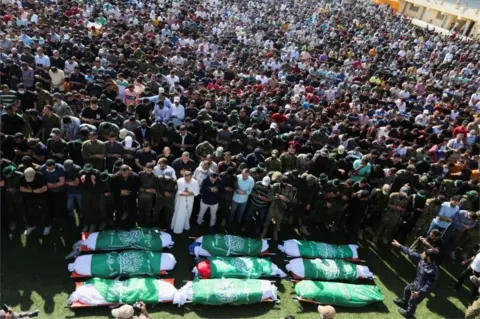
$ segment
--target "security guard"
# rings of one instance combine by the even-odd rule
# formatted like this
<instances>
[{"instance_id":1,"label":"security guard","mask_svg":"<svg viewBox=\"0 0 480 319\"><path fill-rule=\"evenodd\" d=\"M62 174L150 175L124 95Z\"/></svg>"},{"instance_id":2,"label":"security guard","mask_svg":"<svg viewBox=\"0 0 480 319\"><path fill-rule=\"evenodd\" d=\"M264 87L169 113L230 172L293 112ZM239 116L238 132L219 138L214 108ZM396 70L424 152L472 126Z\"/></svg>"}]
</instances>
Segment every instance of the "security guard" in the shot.
<instances>
[{"instance_id":1,"label":"security guard","mask_svg":"<svg viewBox=\"0 0 480 319\"><path fill-rule=\"evenodd\" d=\"M172 178L172 174L170 171L166 171L163 175L159 176L157 182L157 190L155 203L154 210L154 224L158 226L163 225L161 226L170 227L174 212L175 196L177 192L177 184L176 180ZM163 221L162 218L162 213L163 215Z\"/></svg>"},{"instance_id":2,"label":"security guard","mask_svg":"<svg viewBox=\"0 0 480 319\"><path fill-rule=\"evenodd\" d=\"M273 219L275 223L272 237L274 241L278 240L278 233L285 214L288 208L288 204L292 202L294 195L294 191L293 187L289 184L287 184L287 177L282 176L280 183L275 183L273 186L273 199L270 206L261 236L263 238L265 238L269 227Z\"/></svg>"},{"instance_id":3,"label":"security guard","mask_svg":"<svg viewBox=\"0 0 480 319\"><path fill-rule=\"evenodd\" d=\"M420 254L413 251L402 245L393 239L392 246L399 248L412 259L418 261L416 279L405 287L403 298L397 298L393 299L394 303L399 306L398 311L400 314L406 318L413 318L414 314L419 303L425 299L432 290L439 276L439 271L434 259L437 254L436 249L430 249Z\"/></svg>"},{"instance_id":4,"label":"security guard","mask_svg":"<svg viewBox=\"0 0 480 319\"><path fill-rule=\"evenodd\" d=\"M138 175L140 186L138 200L138 209L137 222L139 226L144 227L151 227L151 218L154 201L157 190L158 184L158 177L153 173L154 163L147 163L142 171Z\"/></svg>"}]
</instances>

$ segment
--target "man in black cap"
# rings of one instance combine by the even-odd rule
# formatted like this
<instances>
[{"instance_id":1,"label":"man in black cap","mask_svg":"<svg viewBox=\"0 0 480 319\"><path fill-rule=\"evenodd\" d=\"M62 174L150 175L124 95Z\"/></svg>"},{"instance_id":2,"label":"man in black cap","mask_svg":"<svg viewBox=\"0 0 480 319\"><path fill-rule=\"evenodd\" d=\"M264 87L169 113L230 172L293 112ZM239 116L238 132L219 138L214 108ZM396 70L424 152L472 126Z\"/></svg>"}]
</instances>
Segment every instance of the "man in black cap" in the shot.
<instances>
[{"instance_id":1,"label":"man in black cap","mask_svg":"<svg viewBox=\"0 0 480 319\"><path fill-rule=\"evenodd\" d=\"M151 221L152 209L156 194L158 185L158 178L153 172L154 164L150 162L145 165L143 169L138 175L140 186L138 200L138 212L137 221L139 226L144 227L151 227Z\"/></svg>"},{"instance_id":2,"label":"man in black cap","mask_svg":"<svg viewBox=\"0 0 480 319\"><path fill-rule=\"evenodd\" d=\"M115 222L117 226L122 226L126 228L131 228L135 223L135 219L137 212L137 207L136 203L137 195L140 185L138 175L132 171L128 165L122 165L119 172L115 173L112 179L112 189L115 200Z\"/></svg>"},{"instance_id":3,"label":"man in black cap","mask_svg":"<svg viewBox=\"0 0 480 319\"><path fill-rule=\"evenodd\" d=\"M59 128L54 128L51 132L50 137L47 141L46 145L48 154L48 158L49 157L53 159L58 163L62 163L65 159L65 157L67 149L67 143L61 136L61 132Z\"/></svg>"},{"instance_id":4,"label":"man in black cap","mask_svg":"<svg viewBox=\"0 0 480 319\"><path fill-rule=\"evenodd\" d=\"M72 159L67 159L64 163L65 183L66 195L67 213L69 217L73 217L75 204L77 204L79 211L77 212L79 217L82 217L82 199L80 187L79 188L80 183L79 174L81 170L80 166L75 164Z\"/></svg>"},{"instance_id":5,"label":"man in black cap","mask_svg":"<svg viewBox=\"0 0 480 319\"><path fill-rule=\"evenodd\" d=\"M432 249L425 251L421 254L416 253L394 240L393 239L392 246L399 248L413 260L419 261L417 268L417 274L415 280L404 288L404 294L402 299L396 298L392 301L399 306L398 311L400 314L406 318L413 318L417 307L420 302L424 300L433 289L436 282L439 276L439 270L434 260L434 259L438 252L436 250Z\"/></svg>"},{"instance_id":6,"label":"man in black cap","mask_svg":"<svg viewBox=\"0 0 480 319\"><path fill-rule=\"evenodd\" d=\"M5 205L7 217L9 224L9 228L11 231L15 230L18 220L23 217L25 213L23 199L19 191L20 183L23 176L23 173L17 170L15 166L12 164L5 167L2 171L3 176L4 180L4 185L2 188L6 191L6 195L8 200L5 200Z\"/></svg>"},{"instance_id":7,"label":"man in black cap","mask_svg":"<svg viewBox=\"0 0 480 319\"><path fill-rule=\"evenodd\" d=\"M46 177L48 190L47 194L48 202L48 208L50 216L50 220L45 228L44 235L48 235L51 230L51 226L54 220L58 220L64 217L65 209L65 176L64 169L63 165L57 163L52 159L48 159L45 164L41 166L39 171Z\"/></svg>"},{"instance_id":8,"label":"man in black cap","mask_svg":"<svg viewBox=\"0 0 480 319\"><path fill-rule=\"evenodd\" d=\"M82 203L83 227L82 232L88 232L86 231L94 232L96 229L96 224L100 215L100 204L98 198L98 189L97 185L100 172L96 169L94 169L93 164L87 163L79 173L80 187L82 194Z\"/></svg>"},{"instance_id":9,"label":"man in black cap","mask_svg":"<svg viewBox=\"0 0 480 319\"><path fill-rule=\"evenodd\" d=\"M105 156L106 158L105 163L105 167L108 171L112 172L113 166L116 160L121 158L124 150L123 149L123 145L119 142L117 140L117 136L114 132L110 132L108 136L108 141L104 142L105 150Z\"/></svg>"},{"instance_id":10,"label":"man in black cap","mask_svg":"<svg viewBox=\"0 0 480 319\"><path fill-rule=\"evenodd\" d=\"M162 172L164 173L158 176L158 182L157 191L154 210L154 225L159 226L170 227L172 218L174 213L175 198L178 188L177 182L173 177L171 172L167 170ZM163 219L161 216L163 213Z\"/></svg>"},{"instance_id":11,"label":"man in black cap","mask_svg":"<svg viewBox=\"0 0 480 319\"><path fill-rule=\"evenodd\" d=\"M208 208L210 212L210 221L209 225L212 233L214 231L214 227L216 222L216 215L220 198L220 195L223 191L223 184L221 180L216 172L211 172L208 177L205 178L201 184L201 198L199 216L198 214L197 222L200 226L203 222L203 218Z\"/></svg>"},{"instance_id":12,"label":"man in black cap","mask_svg":"<svg viewBox=\"0 0 480 319\"><path fill-rule=\"evenodd\" d=\"M43 225L48 227L47 220L48 220L47 215L48 214L47 207L47 196L48 187L47 185L48 181L44 175L30 167L25 169L24 174L19 183L19 189L23 196L23 200L26 205L25 222L27 228L23 234L28 235L38 226Z\"/></svg>"}]
</instances>

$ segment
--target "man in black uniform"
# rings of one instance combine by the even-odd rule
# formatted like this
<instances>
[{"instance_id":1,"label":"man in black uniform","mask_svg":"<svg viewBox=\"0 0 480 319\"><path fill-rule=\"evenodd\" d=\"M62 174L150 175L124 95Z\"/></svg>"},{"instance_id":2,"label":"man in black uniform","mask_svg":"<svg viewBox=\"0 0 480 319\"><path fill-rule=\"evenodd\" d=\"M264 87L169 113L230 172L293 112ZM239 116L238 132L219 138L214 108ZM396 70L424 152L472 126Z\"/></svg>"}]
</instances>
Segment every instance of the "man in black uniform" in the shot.
<instances>
[{"instance_id":1,"label":"man in black uniform","mask_svg":"<svg viewBox=\"0 0 480 319\"><path fill-rule=\"evenodd\" d=\"M65 158L65 154L67 150L67 142L63 139L61 137L61 132L59 128L53 128L51 131L50 137L47 141L46 145L49 158L51 158L55 160L55 162L62 164L64 162Z\"/></svg>"},{"instance_id":2,"label":"man in black uniform","mask_svg":"<svg viewBox=\"0 0 480 319\"><path fill-rule=\"evenodd\" d=\"M128 165L122 165L119 172L116 173L112 178L112 188L115 199L115 218L116 226L122 226L127 229L133 227L135 223L135 219L137 211L136 199L140 184L139 183L138 175L132 171Z\"/></svg>"},{"instance_id":3,"label":"man in black uniform","mask_svg":"<svg viewBox=\"0 0 480 319\"><path fill-rule=\"evenodd\" d=\"M6 167L2 171L4 180L4 184L2 188L6 191L6 195L8 200L5 200L7 217L9 224L9 228L11 231L15 230L18 221L23 217L25 212L24 207L24 203L21 195L19 191L20 183L23 177L23 173L17 171L15 165L10 165Z\"/></svg>"},{"instance_id":4,"label":"man in black uniform","mask_svg":"<svg viewBox=\"0 0 480 319\"><path fill-rule=\"evenodd\" d=\"M84 226L81 232L88 232L86 231L94 232L98 222L98 218L100 214L100 207L98 199L98 194L97 181L99 177L100 173L98 170L94 169L92 164L88 163L84 165L83 170L79 172L80 186L82 193L82 205L83 222Z\"/></svg>"},{"instance_id":5,"label":"man in black uniform","mask_svg":"<svg viewBox=\"0 0 480 319\"><path fill-rule=\"evenodd\" d=\"M233 197L233 193L237 186L237 182L236 169L235 167L228 167L228 169L220 174L220 178L224 186L224 191L220 195L219 208L217 214L217 220L221 220L221 224L222 228L225 227L227 218L231 211L231 206Z\"/></svg>"},{"instance_id":6,"label":"man in black uniform","mask_svg":"<svg viewBox=\"0 0 480 319\"><path fill-rule=\"evenodd\" d=\"M174 213L175 196L177 192L177 184L176 180L172 178L172 174L170 171L166 171L164 174L159 176L158 179L157 192L154 210L154 225L159 226L170 227L172 218ZM163 214L163 218L160 216Z\"/></svg>"},{"instance_id":7,"label":"man in black uniform","mask_svg":"<svg viewBox=\"0 0 480 319\"><path fill-rule=\"evenodd\" d=\"M24 234L28 235L40 225L46 226L47 218L47 193L48 189L47 184L47 179L40 173L29 167L24 171L24 175L20 180L19 189L23 196L23 201L26 205L25 220L27 228Z\"/></svg>"},{"instance_id":8,"label":"man in black uniform","mask_svg":"<svg viewBox=\"0 0 480 319\"><path fill-rule=\"evenodd\" d=\"M112 223L113 219L113 213L115 205L114 204L114 197L112 191L111 179L111 175L107 172L102 172L100 175L100 179L98 184L100 199L100 211L101 213L99 230L101 231L104 230L107 225Z\"/></svg>"},{"instance_id":9,"label":"man in black uniform","mask_svg":"<svg viewBox=\"0 0 480 319\"><path fill-rule=\"evenodd\" d=\"M137 221L139 226L146 227L151 227L151 222L152 209L155 198L156 190L158 184L158 180L157 176L153 172L154 163L147 163L142 171L138 175L140 185L138 201L138 212Z\"/></svg>"},{"instance_id":10,"label":"man in black uniform","mask_svg":"<svg viewBox=\"0 0 480 319\"><path fill-rule=\"evenodd\" d=\"M110 172L112 171L113 167L114 164L116 160L122 157L123 151L123 145L119 142L117 141L117 137L115 133L114 132L110 132L108 136L108 141L104 142L105 148L105 156L106 158L105 163L106 169Z\"/></svg>"}]
</instances>

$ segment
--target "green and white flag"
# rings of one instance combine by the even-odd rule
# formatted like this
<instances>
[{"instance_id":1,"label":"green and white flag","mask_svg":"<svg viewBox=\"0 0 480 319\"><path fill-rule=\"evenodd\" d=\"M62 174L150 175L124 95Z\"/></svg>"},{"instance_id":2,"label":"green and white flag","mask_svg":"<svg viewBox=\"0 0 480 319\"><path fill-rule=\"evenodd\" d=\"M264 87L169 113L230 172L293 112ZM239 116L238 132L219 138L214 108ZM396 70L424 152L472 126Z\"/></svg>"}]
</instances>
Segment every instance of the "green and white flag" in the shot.
<instances>
[{"instance_id":1,"label":"green and white flag","mask_svg":"<svg viewBox=\"0 0 480 319\"><path fill-rule=\"evenodd\" d=\"M254 279L264 277L271 277L275 276L282 277L286 277L286 274L273 263L270 260L256 257L209 257L208 259L197 264L194 270L194 272L204 279L227 278L237 278Z\"/></svg>"},{"instance_id":2,"label":"green and white flag","mask_svg":"<svg viewBox=\"0 0 480 319\"><path fill-rule=\"evenodd\" d=\"M295 289L297 296L307 300L311 300L323 304L334 305L348 307L362 307L374 303L383 301L384 297L379 287L367 285L358 285L342 283L313 281L309 280L303 280L296 284Z\"/></svg>"},{"instance_id":3,"label":"green and white flag","mask_svg":"<svg viewBox=\"0 0 480 319\"><path fill-rule=\"evenodd\" d=\"M230 235L217 234L215 235L208 235L200 237L196 242L201 242L201 247L197 247L195 248L202 248L194 251L197 256L221 256L225 257L232 256L258 256L269 248L266 240L258 239L246 238Z\"/></svg>"},{"instance_id":4,"label":"green and white flag","mask_svg":"<svg viewBox=\"0 0 480 319\"><path fill-rule=\"evenodd\" d=\"M333 245L320 242L300 240L293 239L285 241L283 245L279 245L277 248L291 257L318 258L327 259L358 259L358 246L354 245Z\"/></svg>"},{"instance_id":5,"label":"green and white flag","mask_svg":"<svg viewBox=\"0 0 480 319\"><path fill-rule=\"evenodd\" d=\"M173 303L181 305L190 300L193 304L215 305L238 305L259 303L265 300L277 301L277 288L268 281L255 279L206 279L190 282L179 290Z\"/></svg>"},{"instance_id":6,"label":"green and white flag","mask_svg":"<svg viewBox=\"0 0 480 319\"><path fill-rule=\"evenodd\" d=\"M286 269L298 277L309 279L333 281L337 280L344 281L354 281L360 278L366 278L373 279L373 275L366 266L359 265L341 260L321 259L307 259L297 258L289 261L290 262L286 265Z\"/></svg>"},{"instance_id":7,"label":"green and white flag","mask_svg":"<svg viewBox=\"0 0 480 319\"><path fill-rule=\"evenodd\" d=\"M132 304L138 301L142 301L148 304L153 304L161 302L168 302L173 300L177 291L171 283L153 278L132 278L124 281L96 278L92 278L84 282L82 286L78 287L74 293L69 297L69 303L78 302L89 305L115 304L120 303Z\"/></svg>"},{"instance_id":8,"label":"green and white flag","mask_svg":"<svg viewBox=\"0 0 480 319\"><path fill-rule=\"evenodd\" d=\"M90 277L108 278L112 278L120 276L126 277L149 276L159 276L162 271L168 271L173 269L176 263L174 256L168 253L128 250L130 251L115 252L99 254L90 254L77 257L73 263L69 264L68 268L71 272L75 271L78 275Z\"/></svg>"}]
</instances>

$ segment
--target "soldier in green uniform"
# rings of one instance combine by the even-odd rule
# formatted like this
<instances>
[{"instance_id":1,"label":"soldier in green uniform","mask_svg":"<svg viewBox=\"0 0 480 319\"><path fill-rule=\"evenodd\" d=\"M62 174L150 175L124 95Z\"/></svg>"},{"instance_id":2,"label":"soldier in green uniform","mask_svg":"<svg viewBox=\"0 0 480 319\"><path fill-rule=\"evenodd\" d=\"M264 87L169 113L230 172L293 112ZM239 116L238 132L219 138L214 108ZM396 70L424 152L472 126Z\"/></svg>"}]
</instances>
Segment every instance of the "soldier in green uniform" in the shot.
<instances>
[{"instance_id":1,"label":"soldier in green uniform","mask_svg":"<svg viewBox=\"0 0 480 319\"><path fill-rule=\"evenodd\" d=\"M175 197L178 189L177 182L173 177L171 171L166 171L163 175L158 176L157 183L156 194L156 198L154 208L154 215L153 220L155 225L170 228L172 218L174 213Z\"/></svg>"},{"instance_id":2,"label":"soldier in green uniform","mask_svg":"<svg viewBox=\"0 0 480 319\"><path fill-rule=\"evenodd\" d=\"M287 152L284 152L284 153L280 155L280 160L282 164L282 172L287 172L292 170L296 168L297 166L297 157L295 153L295 151L296 151L294 147L290 147Z\"/></svg>"},{"instance_id":3,"label":"soldier in green uniform","mask_svg":"<svg viewBox=\"0 0 480 319\"><path fill-rule=\"evenodd\" d=\"M274 241L278 240L278 233L285 214L288 208L288 204L291 203L294 198L294 191L293 187L289 184L287 184L287 178L283 175L280 183L275 183L273 186L273 199L270 206L265 222L261 236L263 238L265 238L269 227L273 219L275 223L272 237Z\"/></svg>"},{"instance_id":4,"label":"soldier in green uniform","mask_svg":"<svg viewBox=\"0 0 480 319\"><path fill-rule=\"evenodd\" d=\"M441 207L441 204L447 200L445 196L441 195L437 195L439 196L433 198L429 198L426 200L425 207L422 214L418 218L415 224L407 237L405 242L411 244L419 237L424 235L429 227L433 219L437 216L439 211Z\"/></svg>"},{"instance_id":5,"label":"soldier in green uniform","mask_svg":"<svg viewBox=\"0 0 480 319\"><path fill-rule=\"evenodd\" d=\"M328 135L325 130L325 129L321 128L323 129L318 129L312 132L311 138L311 142L313 147L315 151L319 150L326 144L327 144L328 139Z\"/></svg>"},{"instance_id":6,"label":"soldier in green uniform","mask_svg":"<svg viewBox=\"0 0 480 319\"><path fill-rule=\"evenodd\" d=\"M394 233L402 221L407 208L408 202L408 188L402 187L399 192L394 192L390 194L388 203L386 211L377 229L374 239L376 242L381 236L383 244L387 244L392 238Z\"/></svg>"},{"instance_id":7,"label":"soldier in green uniform","mask_svg":"<svg viewBox=\"0 0 480 319\"><path fill-rule=\"evenodd\" d=\"M326 229L332 231L339 228L339 225L341 225L344 215L344 202L342 198L341 188L340 190L341 183L337 178L332 180L328 181L324 189L324 194L325 202L322 220Z\"/></svg>"},{"instance_id":8,"label":"soldier in green uniform","mask_svg":"<svg viewBox=\"0 0 480 319\"><path fill-rule=\"evenodd\" d=\"M211 144L206 140L197 145L197 146L195 149L195 154L198 160L201 161L205 160L207 156L207 155L212 154L214 153L215 149L213 145Z\"/></svg>"},{"instance_id":9,"label":"soldier in green uniform","mask_svg":"<svg viewBox=\"0 0 480 319\"><path fill-rule=\"evenodd\" d=\"M104 230L107 225L112 224L113 220L114 204L114 198L111 185L110 180L111 175L106 171L105 171L100 174L98 185L98 193L100 196L100 211L101 215L100 217L101 223L99 227L99 231Z\"/></svg>"},{"instance_id":10,"label":"soldier in green uniform","mask_svg":"<svg viewBox=\"0 0 480 319\"><path fill-rule=\"evenodd\" d=\"M441 194L442 194L449 198L457 194L457 192L459 188L462 183L462 181L458 180L444 179L441 185L441 191L440 189Z\"/></svg>"},{"instance_id":11,"label":"soldier in green uniform","mask_svg":"<svg viewBox=\"0 0 480 319\"><path fill-rule=\"evenodd\" d=\"M459 205L463 210L474 211L479 208L478 207L477 202L478 196L478 192L473 190L468 192L464 195L461 198Z\"/></svg>"},{"instance_id":12,"label":"soldier in green uniform","mask_svg":"<svg viewBox=\"0 0 480 319\"><path fill-rule=\"evenodd\" d=\"M19 191L20 181L23 177L23 173L17 170L14 165L10 165L5 167L2 172L4 180L4 184L2 188L6 191L6 198L5 203L6 213L9 224L9 228L11 231L15 230L17 224L20 219L24 217L25 211L24 206L23 199Z\"/></svg>"},{"instance_id":13,"label":"soldier in green uniform","mask_svg":"<svg viewBox=\"0 0 480 319\"><path fill-rule=\"evenodd\" d=\"M311 191L314 195L311 206L310 214L309 218L311 223L317 227L324 222L325 204L324 192L326 188L328 182L328 178L324 173L318 178L314 178L316 179Z\"/></svg>"},{"instance_id":14,"label":"soldier in green uniform","mask_svg":"<svg viewBox=\"0 0 480 319\"><path fill-rule=\"evenodd\" d=\"M167 126L162 121L158 120L151 127L151 143L152 149L153 149L159 154L165 145L168 140L167 141L166 136Z\"/></svg>"},{"instance_id":15,"label":"soldier in green uniform","mask_svg":"<svg viewBox=\"0 0 480 319\"><path fill-rule=\"evenodd\" d=\"M365 223L366 227L365 229L368 233L373 234L373 229L376 229L378 225L378 221L381 220L388 203L390 192L390 185L386 184L381 188L375 188L370 195L369 202L370 200L370 205L368 206L367 211L365 218Z\"/></svg>"},{"instance_id":16,"label":"soldier in green uniform","mask_svg":"<svg viewBox=\"0 0 480 319\"><path fill-rule=\"evenodd\" d=\"M137 222L139 226L144 227L151 227L151 222L152 208L157 190L158 182L158 177L153 173L154 163L147 163L143 171L140 172L138 176L139 176L140 188L138 198L138 209Z\"/></svg>"},{"instance_id":17,"label":"soldier in green uniform","mask_svg":"<svg viewBox=\"0 0 480 319\"><path fill-rule=\"evenodd\" d=\"M267 174L265 163L259 163L257 167L254 167L249 170L250 175L254 180L255 182L262 181L263 177L265 177Z\"/></svg>"},{"instance_id":18,"label":"soldier in green uniform","mask_svg":"<svg viewBox=\"0 0 480 319\"><path fill-rule=\"evenodd\" d=\"M278 150L274 149L271 153L271 156L266 159L265 162L266 168L268 172L277 171L282 171L282 163L280 159L278 158L278 154L279 154Z\"/></svg>"},{"instance_id":19,"label":"soldier in green uniform","mask_svg":"<svg viewBox=\"0 0 480 319\"><path fill-rule=\"evenodd\" d=\"M237 182L236 169L233 167L229 167L227 170L220 173L220 178L224 186L224 191L220 193L219 208L217 212L217 219L221 220L221 227L224 228L226 224L227 218L231 211L231 207L233 195L233 191L237 188Z\"/></svg>"}]
</instances>

